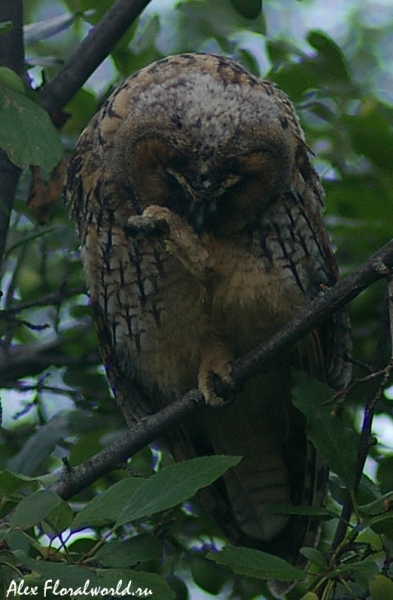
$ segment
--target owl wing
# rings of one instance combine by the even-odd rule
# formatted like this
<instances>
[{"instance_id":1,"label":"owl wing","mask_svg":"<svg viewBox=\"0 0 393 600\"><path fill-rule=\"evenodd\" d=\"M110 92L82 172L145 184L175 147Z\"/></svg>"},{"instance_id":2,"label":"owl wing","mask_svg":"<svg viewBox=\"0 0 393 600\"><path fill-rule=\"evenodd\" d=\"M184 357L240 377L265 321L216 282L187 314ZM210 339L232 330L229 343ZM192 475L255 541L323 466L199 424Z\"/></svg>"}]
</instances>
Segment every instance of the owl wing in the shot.
<instances>
[{"instance_id":1,"label":"owl wing","mask_svg":"<svg viewBox=\"0 0 393 600\"><path fill-rule=\"evenodd\" d=\"M110 233L98 239L100 224L104 212L102 208L110 198L117 195L110 161L106 160L111 150L110 138L106 139L107 129L114 126L113 121L117 122L117 117L107 115L106 104L91 120L80 136L73 154L69 162L64 187L64 199L71 209L71 216L76 221L78 236L81 243L81 250L85 273L88 284L93 319L98 338L100 353L110 386L114 393L116 401L129 426L135 425L138 421L152 413L152 402L147 398L138 382L129 377L115 346L112 333L108 324L108 300L102 302L103 289L102 278L106 274L111 273L113 265L109 264L107 252L114 245ZM110 293L105 286L106 294Z\"/></svg>"}]
</instances>

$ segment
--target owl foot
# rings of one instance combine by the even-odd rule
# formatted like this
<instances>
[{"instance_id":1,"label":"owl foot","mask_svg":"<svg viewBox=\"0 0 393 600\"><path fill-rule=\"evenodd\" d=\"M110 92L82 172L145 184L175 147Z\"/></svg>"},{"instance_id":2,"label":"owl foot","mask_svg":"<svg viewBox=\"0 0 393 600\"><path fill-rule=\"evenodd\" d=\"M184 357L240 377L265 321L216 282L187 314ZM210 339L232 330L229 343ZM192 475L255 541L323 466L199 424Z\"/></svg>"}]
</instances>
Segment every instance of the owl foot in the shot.
<instances>
[{"instance_id":1,"label":"owl foot","mask_svg":"<svg viewBox=\"0 0 393 600\"><path fill-rule=\"evenodd\" d=\"M151 215L146 213L152 208L156 208L155 206L151 206L145 210L143 214L130 217L127 222L126 229L128 234L134 236L141 234L151 237L165 238L169 234L170 228L169 224L163 215L159 213Z\"/></svg>"},{"instance_id":2,"label":"owl foot","mask_svg":"<svg viewBox=\"0 0 393 600\"><path fill-rule=\"evenodd\" d=\"M217 354L217 352L211 351L204 355L199 371L198 380L198 388L203 395L206 403L210 406L222 406L226 403L224 399L216 395L214 388L214 380L215 376L218 376L224 386L229 389L233 389L235 384L231 376L232 366L230 360L232 358L223 353L223 349L221 349L221 355Z\"/></svg>"},{"instance_id":3,"label":"owl foot","mask_svg":"<svg viewBox=\"0 0 393 600\"><path fill-rule=\"evenodd\" d=\"M156 236L168 253L176 257L185 267L188 271L200 279L204 279L212 270L209 261L209 253L192 228L184 219L166 207L155 205L151 205L145 209L142 215L133 216L128 219L126 228L128 233L133 236L137 235L141 233L149 237Z\"/></svg>"}]
</instances>

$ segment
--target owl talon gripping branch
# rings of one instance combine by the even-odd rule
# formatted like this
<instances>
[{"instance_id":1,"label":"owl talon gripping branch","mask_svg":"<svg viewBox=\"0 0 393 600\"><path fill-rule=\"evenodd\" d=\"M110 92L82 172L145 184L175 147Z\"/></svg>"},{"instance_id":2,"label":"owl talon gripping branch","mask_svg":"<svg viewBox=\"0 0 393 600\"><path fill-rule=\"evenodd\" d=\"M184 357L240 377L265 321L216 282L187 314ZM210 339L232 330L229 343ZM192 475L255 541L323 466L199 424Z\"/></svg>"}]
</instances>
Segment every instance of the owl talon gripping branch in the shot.
<instances>
[{"instance_id":1,"label":"owl talon gripping branch","mask_svg":"<svg viewBox=\"0 0 393 600\"><path fill-rule=\"evenodd\" d=\"M217 396L214 390L214 376L216 375L221 381L224 386L229 390L234 390L234 382L231 376L232 367L230 361L231 357L229 351L224 347L216 347L212 346L209 350L205 352L201 362L198 378L198 387L204 397L206 404L210 406L223 406L227 402L222 398Z\"/></svg>"},{"instance_id":2,"label":"owl talon gripping branch","mask_svg":"<svg viewBox=\"0 0 393 600\"><path fill-rule=\"evenodd\" d=\"M267 80L259 80L228 58L203 54L188 54L162 59L131 76L113 92L81 135L68 169L66 188L80 237L84 265L103 358L115 395L134 386L142 398L139 403L130 398L129 423L172 402L197 385L209 405L223 404L213 390L214 373L231 389L231 363L268 339L337 278L337 268L322 218L323 190L295 111L288 97ZM304 568L306 561L299 551L302 546L313 546L318 538L318 525L306 516L268 513L265 508L272 503L299 506L319 506L324 502L327 470L306 435L304 419L291 403L291 368L295 365L338 388L345 386L351 368L345 361L350 344L345 314L339 311L272 364L248 380L241 389L230 391L233 399L219 410L206 410L167 435L167 444L177 460L210 453L244 456L240 462L203 493L203 501L233 543L268 551ZM289 585L271 588L278 595Z\"/></svg>"}]
</instances>

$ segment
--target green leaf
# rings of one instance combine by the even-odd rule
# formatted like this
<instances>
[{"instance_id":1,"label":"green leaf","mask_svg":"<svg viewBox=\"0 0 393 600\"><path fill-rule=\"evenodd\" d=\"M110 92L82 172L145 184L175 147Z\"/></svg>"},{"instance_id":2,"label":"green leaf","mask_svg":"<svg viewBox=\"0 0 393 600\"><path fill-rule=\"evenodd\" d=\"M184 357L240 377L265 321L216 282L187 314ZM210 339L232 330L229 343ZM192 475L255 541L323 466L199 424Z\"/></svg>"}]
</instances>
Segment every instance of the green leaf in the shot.
<instances>
[{"instance_id":1,"label":"green leaf","mask_svg":"<svg viewBox=\"0 0 393 600\"><path fill-rule=\"evenodd\" d=\"M44 462L55 448L58 443L63 440L70 433L70 420L72 416L72 411L67 411L59 413L37 430L34 434L29 437L24 445L18 453L13 456L9 463L9 467L16 471L28 474L36 471L40 465Z\"/></svg>"},{"instance_id":2,"label":"green leaf","mask_svg":"<svg viewBox=\"0 0 393 600\"><path fill-rule=\"evenodd\" d=\"M0 84L10 88L24 95L25 91L24 85L22 79L18 76L16 72L9 68L4 66L0 66Z\"/></svg>"},{"instance_id":3,"label":"green leaf","mask_svg":"<svg viewBox=\"0 0 393 600\"><path fill-rule=\"evenodd\" d=\"M0 472L0 495L3 495L5 497L9 497L24 489L35 487L39 485L36 479L32 478L22 475L18 475L5 470Z\"/></svg>"},{"instance_id":4,"label":"green leaf","mask_svg":"<svg viewBox=\"0 0 393 600\"><path fill-rule=\"evenodd\" d=\"M138 488L143 484L144 480L140 478L131 477L122 480L113 485L109 489L92 499L76 516L72 524L72 529L76 529L87 526L100 527L114 523L127 504L129 500Z\"/></svg>"},{"instance_id":5,"label":"green leaf","mask_svg":"<svg viewBox=\"0 0 393 600\"><path fill-rule=\"evenodd\" d=\"M229 467L234 466L240 461L242 457L220 456L210 456L197 458L166 467L145 481L134 493L116 523L117 527L124 524L174 507L193 496L199 489L208 486L225 472Z\"/></svg>"},{"instance_id":6,"label":"green leaf","mask_svg":"<svg viewBox=\"0 0 393 600\"><path fill-rule=\"evenodd\" d=\"M10 524L13 527L18 527L24 530L28 529L45 519L52 510L62 502L61 498L53 492L46 490L40 490L35 492L24 499L17 505L15 512L11 517Z\"/></svg>"},{"instance_id":7,"label":"green leaf","mask_svg":"<svg viewBox=\"0 0 393 600\"><path fill-rule=\"evenodd\" d=\"M23 551L16 551L15 554L23 564L30 568L33 572L38 573L45 582L53 589L59 579L57 592L60 593L61 588L71 588L75 590L82 588L88 583L88 589L98 587L99 583L94 571L91 569L87 569L74 565L70 565L63 563L55 563L47 561L30 559ZM60 595L60 597L64 597L64 594Z\"/></svg>"},{"instance_id":8,"label":"green leaf","mask_svg":"<svg viewBox=\"0 0 393 600\"><path fill-rule=\"evenodd\" d=\"M356 151L364 155L380 168L389 172L392 172L393 140L393 134L391 124L385 114L382 106L376 102L370 102L363 105L361 113L355 116L345 116L343 121L347 126L352 139L353 146Z\"/></svg>"},{"instance_id":9,"label":"green leaf","mask_svg":"<svg viewBox=\"0 0 393 600\"><path fill-rule=\"evenodd\" d=\"M59 16L52 17L24 26L24 40L26 44L33 44L62 32L71 26L75 19L76 15L72 13L65 13Z\"/></svg>"},{"instance_id":10,"label":"green leaf","mask_svg":"<svg viewBox=\"0 0 393 600\"><path fill-rule=\"evenodd\" d=\"M2 34L12 30L13 26L13 22L11 21L2 21L4 22L0 22L0 34Z\"/></svg>"},{"instance_id":11,"label":"green leaf","mask_svg":"<svg viewBox=\"0 0 393 600\"><path fill-rule=\"evenodd\" d=\"M370 593L373 600L393 600L393 582L384 575L377 575L369 584Z\"/></svg>"},{"instance_id":12,"label":"green leaf","mask_svg":"<svg viewBox=\"0 0 393 600\"><path fill-rule=\"evenodd\" d=\"M336 43L325 33L318 31L310 31L307 37L308 43L318 51L319 55L323 57L326 61L325 70L329 72L329 74L333 75L336 81L349 81L350 77L349 76L345 57L342 51Z\"/></svg>"},{"instance_id":13,"label":"green leaf","mask_svg":"<svg viewBox=\"0 0 393 600\"><path fill-rule=\"evenodd\" d=\"M50 172L58 163L62 155L62 148L59 135L46 112L37 104L24 95L4 85L0 85L0 145L6 152L9 158L13 163L22 168L28 165L37 165L42 167Z\"/></svg>"},{"instance_id":14,"label":"green leaf","mask_svg":"<svg viewBox=\"0 0 393 600\"><path fill-rule=\"evenodd\" d=\"M305 573L282 559L264 552L242 547L229 547L217 552L208 552L207 558L219 564L226 565L232 569L235 573L265 580L273 580L287 582L305 579Z\"/></svg>"},{"instance_id":15,"label":"green leaf","mask_svg":"<svg viewBox=\"0 0 393 600\"><path fill-rule=\"evenodd\" d=\"M48 521L43 523L43 528L45 532L51 535L56 534L63 531L69 527L73 520L74 514L68 503L63 500L60 501L48 514L46 518Z\"/></svg>"},{"instance_id":16,"label":"green leaf","mask_svg":"<svg viewBox=\"0 0 393 600\"><path fill-rule=\"evenodd\" d=\"M162 555L162 546L158 539L152 535L148 534L141 534L127 540L108 542L95 554L95 558L105 567L113 567L120 568L129 567L143 561L152 560L160 560Z\"/></svg>"},{"instance_id":17,"label":"green leaf","mask_svg":"<svg viewBox=\"0 0 393 600\"><path fill-rule=\"evenodd\" d=\"M309 562L314 564L322 570L326 569L327 565L326 561L323 555L320 551L315 548L308 547L304 547L300 549L300 553L307 558Z\"/></svg>"},{"instance_id":18,"label":"green leaf","mask_svg":"<svg viewBox=\"0 0 393 600\"><path fill-rule=\"evenodd\" d=\"M315 380L303 372L293 369L294 384L293 389L293 404L307 417L307 435L330 468L347 484L352 486L355 472L357 437L354 431L345 425L340 416L334 414L330 403L333 392L327 385Z\"/></svg>"},{"instance_id":19,"label":"green leaf","mask_svg":"<svg viewBox=\"0 0 393 600\"><path fill-rule=\"evenodd\" d=\"M379 498L365 505L358 505L358 510L361 515L376 515L386 511L386 506L389 506L393 499L393 490L383 495ZM390 516L393 517L393 512Z\"/></svg>"},{"instance_id":20,"label":"green leaf","mask_svg":"<svg viewBox=\"0 0 393 600\"><path fill-rule=\"evenodd\" d=\"M116 594L111 594L116 598L125 596L124 592L129 585L130 595L143 598L148 597L154 600L175 600L176 597L173 591L162 577L154 573L131 570L119 569L107 569L103 570L97 570L97 575L100 586L108 588L116 588L122 580L121 590Z\"/></svg>"},{"instance_id":21,"label":"green leaf","mask_svg":"<svg viewBox=\"0 0 393 600\"><path fill-rule=\"evenodd\" d=\"M232 5L238 13L245 17L249 19L253 19L257 17L261 13L262 7L262 0L230 0Z\"/></svg>"},{"instance_id":22,"label":"green leaf","mask_svg":"<svg viewBox=\"0 0 393 600\"><path fill-rule=\"evenodd\" d=\"M213 562L200 555L192 555L190 558L190 572L196 584L204 590L213 595L217 595L228 580L228 576L230 572L227 568L221 565L214 564Z\"/></svg>"}]
</instances>

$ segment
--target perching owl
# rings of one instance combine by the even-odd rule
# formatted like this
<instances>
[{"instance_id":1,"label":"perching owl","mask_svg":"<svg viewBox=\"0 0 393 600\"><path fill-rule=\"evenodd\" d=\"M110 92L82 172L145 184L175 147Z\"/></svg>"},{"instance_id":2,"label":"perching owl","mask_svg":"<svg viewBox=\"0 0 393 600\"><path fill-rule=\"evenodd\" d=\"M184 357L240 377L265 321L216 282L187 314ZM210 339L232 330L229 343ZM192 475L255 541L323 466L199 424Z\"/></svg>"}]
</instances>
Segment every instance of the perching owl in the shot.
<instances>
[{"instance_id":1,"label":"perching owl","mask_svg":"<svg viewBox=\"0 0 393 600\"><path fill-rule=\"evenodd\" d=\"M69 166L66 188L81 240L83 261L104 360L115 395L131 385L140 391L141 400L128 411L135 420L179 398L197 385L211 407L167 437L176 460L213 453L244 456L205 496L206 504L233 542L275 553L297 564L300 546L313 544L317 528L304 517L265 512L270 503L301 505L322 503L325 494L326 471L306 437L304 420L291 403L291 366L297 365L337 388L344 385L350 371L345 359L349 344L344 315L337 314L263 372L251 378L224 407L214 392L213 379L215 375L231 387L231 363L274 333L336 280L337 269L322 218L322 189L293 106L287 96L268 81L259 80L228 58L202 54L183 54L155 62L129 78L115 90L83 132Z\"/></svg>"}]
</instances>

